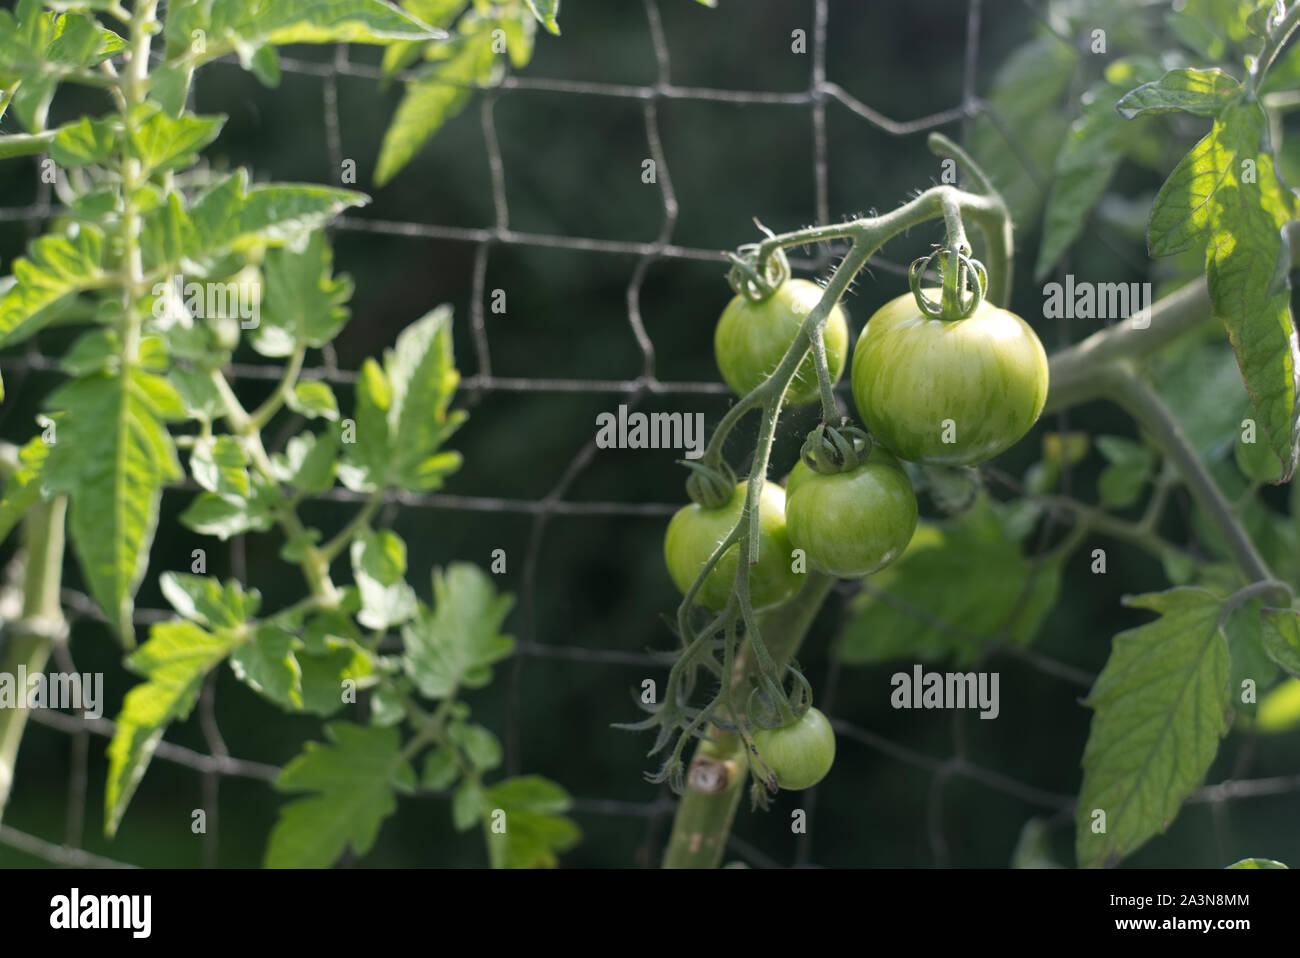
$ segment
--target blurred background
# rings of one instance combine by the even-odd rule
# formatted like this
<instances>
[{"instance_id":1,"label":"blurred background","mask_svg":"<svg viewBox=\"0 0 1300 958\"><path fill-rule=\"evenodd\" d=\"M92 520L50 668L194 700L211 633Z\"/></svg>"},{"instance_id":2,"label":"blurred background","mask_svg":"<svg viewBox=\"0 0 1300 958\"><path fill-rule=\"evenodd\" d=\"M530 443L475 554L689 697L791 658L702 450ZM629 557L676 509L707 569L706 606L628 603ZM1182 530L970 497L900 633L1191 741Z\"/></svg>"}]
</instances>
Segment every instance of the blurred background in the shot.
<instances>
[{"instance_id":1,"label":"blurred background","mask_svg":"<svg viewBox=\"0 0 1300 958\"><path fill-rule=\"evenodd\" d=\"M672 796L644 780L650 737L610 727L639 717L632 693L667 674L646 655L675 641L659 619L680 601L662 565L662 537L669 513L686 499L673 451L593 449L596 416L628 401L647 411L703 412L711 429L731 400L716 384L712 327L730 295L722 252L758 238L754 217L777 233L893 207L940 179L940 165L924 144L931 127L962 141L984 136L984 157L1031 206L1043 185L1013 161L1064 130L1065 115L1045 107L1054 130L1013 130L1011 144L960 115L966 91L985 98L1011 51L1066 21L1038 2L966 3L962 0L829 1L824 50L818 47L815 0L722 0L714 11L687 0L566 0L559 38L539 34L534 59L507 88L477 97L386 187L371 185L379 144L401 93L368 76L379 52L353 46L341 71L332 48L289 48L280 88L269 91L231 62L199 74L196 109L231 117L209 157L264 179L339 183L330 122L372 203L332 231L337 267L356 279L352 321L337 342L337 366L346 372L391 344L401 329L441 302L455 306L457 364L465 377L488 372L511 387L460 392L471 419L452 442L466 464L430 502L390 507L384 515L406 540L416 588L429 599L427 569L461 559L488 567L493 549L505 549L508 569L496 582L518 599L507 626L522 648L469 703L507 745L507 771L542 773L571 791L584 840L561 860L564 867L656 866L671 824ZM834 654L848 598L832 597L799 657L823 708L842 724L836 768L812 797L782 793L768 814L741 809L727 858L759 865L878 866L1073 864L1072 800L1090 713L1079 703L1117 633L1147 620L1119 599L1168 586L1159 564L1119 543L1107 541L1109 573L1091 575L1085 553L1075 554L1034 647L1044 660L996 654L982 667L1001 672L1000 719L890 709L890 675L912 661L849 667ZM282 797L258 774L218 776L156 758L112 843L101 837L105 740L33 722L23 746L7 826L142 866L257 866ZM1131 857L1128 866L1220 866L1252 854L1300 863L1297 791L1190 802L1168 832ZM220 669L206 739L202 711L167 731L167 741L208 754L214 728L233 757L279 767L322 733L316 718L284 715ZM168 492L140 609L163 609L156 574L187 566L191 548L210 549L209 572L258 586L269 609L300 597L298 575L278 561L275 536L201 544L174 519L193 493ZM486 860L480 836L454 833L446 797L423 795L403 800L364 866L481 866ZM1151 279L1142 241L1116 219L1089 227L1071 254L1072 271L1116 283ZM934 223L890 243L846 300L855 337L867 316L907 287L897 270L943 236ZM1232 732L1206 781L1293 775L1300 757L1300 735L1261 737ZM1099 320L1042 321L1042 284L1032 281L1038 215L1018 223L1014 308L1036 326L1049 352L1096 331ZM0 258L6 270L29 236L22 209L41 201L34 167L0 166ZM79 671L104 671L109 718L132 683L106 630L86 617L75 623L71 646ZM1046 422L995 465L1015 477L1040 456L1041 432L1064 427L1132 436L1131 423L1099 403ZM25 441L53 373L7 371L0 435ZM1114 56L1139 43L1167 4L1098 3L1087 14L1111 31ZM784 476L816 414L815 407L786 414L772 470ZM1163 174L1125 162L1114 189L1147 202ZM337 529L357 507L330 500L312 503L306 520ZM820 60L845 97L824 101L808 93ZM505 313L485 309L478 343L470 319L496 289L506 291ZM807 250L795 272L823 278L834 261ZM1072 479L1076 495L1091 497L1098 467L1084 464ZM207 806L213 839L190 834L190 809ZM0 865L40 865L43 859L0 844ZM880 121L921 120L957 108L950 120L899 131ZM246 406L266 394L271 383L248 378L239 385ZM791 835L790 811L810 810L809 834ZM654 351L646 354L629 319L630 301ZM1173 508L1169 537L1196 535ZM645 159L658 158L656 183L642 182ZM750 438L742 429L730 449L738 460ZM794 30L806 31L804 52L791 50ZM500 192L494 204L493 159L500 158ZM663 389L635 392L646 373ZM1286 489L1266 492L1284 510Z\"/></svg>"}]
</instances>

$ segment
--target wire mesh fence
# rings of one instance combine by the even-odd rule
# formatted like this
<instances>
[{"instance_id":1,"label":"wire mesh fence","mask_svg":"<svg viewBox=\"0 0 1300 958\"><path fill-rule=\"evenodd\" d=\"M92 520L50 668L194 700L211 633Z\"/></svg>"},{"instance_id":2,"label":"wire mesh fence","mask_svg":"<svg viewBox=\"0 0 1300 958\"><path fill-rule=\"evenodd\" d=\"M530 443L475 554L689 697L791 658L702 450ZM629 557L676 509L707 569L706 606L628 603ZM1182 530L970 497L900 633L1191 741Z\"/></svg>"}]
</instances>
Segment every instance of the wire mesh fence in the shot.
<instances>
[{"instance_id":1,"label":"wire mesh fence","mask_svg":"<svg viewBox=\"0 0 1300 958\"><path fill-rule=\"evenodd\" d=\"M728 388L717 382L668 381L658 378L655 346L641 314L641 293L651 266L668 260L726 264L724 252L675 244L679 206L660 127L660 105L671 100L722 103L750 110L774 107L806 109L811 115L815 221L831 223L827 111L839 110L891 137L917 137L937 128L965 127L978 116L987 116L1007 140L1007 149L1022 154L1013 134L976 92L983 0L966 3L963 79L956 106L917 119L896 120L860 101L835 82L827 69L831 0L814 0L807 87L787 93L677 86L660 11L661 0L642 0L656 68L655 83L634 85L505 74L496 85L479 91L477 105L491 185L493 223L477 228L346 215L332 223L332 230L466 244L473 248L469 319L474 370L462 380L461 400L471 403L490 393L612 395L631 406L650 397L727 395ZM648 155L655 162L661 211L658 235L645 243L523 231L512 227L504 160L494 111L503 99L521 92L549 96L577 106L584 98L609 98L639 103ZM488 266L495 249L558 249L591 256L633 257L635 263L625 290L626 322L640 354L640 375L632 379L523 378L495 375L487 332ZM582 665L615 664L663 670L663 661L649 654L541 642L537 622L538 572L543 542L554 518L668 517L681 505L673 502L574 501L568 494L598 453L594 437L580 446L545 495L530 499L448 494L392 493L389 507L513 514L528 525L522 573L519 640L508 670L509 718L505 738L507 772L518 774L521 705L531 661L554 660ZM952 864L944 801L953 782L967 781L1039 810L1048 829L1070 829L1074 799L984 766L971 757L965 716L954 711L947 755L930 754L839 718L834 711L843 671L833 646L825 676L816 684L819 702L842 740L928 775L927 832L932 864ZM39 708L31 720L69 736L65 834L41 837L0 824L0 843L58 866L115 867L128 865L84 850L88 759L93 744L113 736L114 722ZM208 828L203 837L203 863L218 865L220 783L235 777L269 784L278 767L230 755L216 719L214 676L208 676L196 712L206 751L161 742L154 757L199 774ZM333 169L344 163L339 79L381 80L380 68L351 60L348 45L337 45L332 59L316 61L282 57L282 71L319 81L326 143ZM1232 801L1300 792L1300 775L1251 777L1253 749L1246 744L1229 779L1197 789L1190 801L1212 807L1215 843L1222 844ZM574 813L644 822L644 847L657 855L677 801L665 788L647 802L578 795ZM1081 697L1096 676L1029 648L1002 644L988 654L1016 658L1072 697ZM796 839L793 861L779 861L735 835L730 838L729 856L759 867L815 864L815 791L803 800L810 827ZM21 391L26 374L58 372L60 364L33 343L25 355L0 359L11 393ZM32 204L0 209L0 221L22 222L33 237L57 209L49 185L41 184ZM302 377L347 386L356 381L356 371L340 367L328 347ZM95 602L80 591L64 590L65 608L70 621L103 619ZM227 369L231 380L251 383L279 378L278 367L236 363ZM842 250L829 243L809 257L790 260L797 269L826 269ZM316 499L361 502L369 497L336 486ZM143 608L134 613L139 626L172 618L167 610ZM242 537L232 540L231 570L240 578L246 545ZM78 671L67 644L57 645L55 664L66 673ZM878 256L869 263L874 270L906 275L905 266ZM1050 515L1038 546L1044 551L1054 521ZM862 586L842 583L838 591L846 596ZM215 69L239 69L232 56ZM1026 13L1039 15L1034 3L1025 2Z\"/></svg>"}]
</instances>

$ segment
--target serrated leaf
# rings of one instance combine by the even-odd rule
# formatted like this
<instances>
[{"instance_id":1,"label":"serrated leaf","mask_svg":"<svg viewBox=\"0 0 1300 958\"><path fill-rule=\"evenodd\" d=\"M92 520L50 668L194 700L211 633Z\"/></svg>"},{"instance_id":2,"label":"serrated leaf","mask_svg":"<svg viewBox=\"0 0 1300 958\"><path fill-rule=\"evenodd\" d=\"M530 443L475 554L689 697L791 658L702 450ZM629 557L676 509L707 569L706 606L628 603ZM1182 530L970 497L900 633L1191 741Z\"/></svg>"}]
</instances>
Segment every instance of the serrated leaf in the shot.
<instances>
[{"instance_id":1,"label":"serrated leaf","mask_svg":"<svg viewBox=\"0 0 1300 958\"><path fill-rule=\"evenodd\" d=\"M1217 625L1223 603L1212 593L1200 588L1180 587L1165 592L1132 597L1125 604L1159 613L1159 619L1115 636L1110 657L1086 701L1094 712L1083 760L1084 777L1077 808L1077 853L1080 866L1091 867L1119 861L1169 825L1186 797L1201 784L1227 729L1229 665L1227 645ZM1096 809L1105 813L1105 832L1093 832Z\"/></svg>"},{"instance_id":2,"label":"serrated leaf","mask_svg":"<svg viewBox=\"0 0 1300 958\"><path fill-rule=\"evenodd\" d=\"M448 740L463 752L475 769L481 772L489 771L499 766L504 758L501 743L491 731L481 726L463 722L453 722L448 724L446 732Z\"/></svg>"},{"instance_id":3,"label":"serrated leaf","mask_svg":"<svg viewBox=\"0 0 1300 958\"><path fill-rule=\"evenodd\" d=\"M1283 251L1282 230L1290 218L1290 202L1274 172L1272 157L1261 148L1267 120L1258 102L1235 102L1223 110L1210 133L1181 161L1157 195L1149 227L1149 245L1154 255L1165 255L1206 243L1206 276L1215 312L1224 322L1259 423L1275 456L1283 466L1281 481L1288 479L1294 466L1297 409L1295 375L1300 358L1287 290L1276 286L1276 267Z\"/></svg>"},{"instance_id":4,"label":"serrated leaf","mask_svg":"<svg viewBox=\"0 0 1300 958\"><path fill-rule=\"evenodd\" d=\"M570 809L571 802L566 792L557 785L539 776L523 776L504 781L490 788L483 802L490 826L485 829L493 868L554 868L558 863L556 854L575 846L582 835L575 824L562 814Z\"/></svg>"},{"instance_id":5,"label":"serrated leaf","mask_svg":"<svg viewBox=\"0 0 1300 958\"><path fill-rule=\"evenodd\" d=\"M487 86L494 82L502 67L493 49L494 19L478 21L473 31L457 38L451 55L435 63L428 74L407 83L403 97L383 138L375 173L375 182L381 186L386 184L409 163L424 144L428 142L447 121L461 111L468 102L475 87Z\"/></svg>"},{"instance_id":6,"label":"serrated leaf","mask_svg":"<svg viewBox=\"0 0 1300 958\"><path fill-rule=\"evenodd\" d=\"M537 21L543 24L549 32L556 36L561 35L557 20L561 0L525 0L528 8Z\"/></svg>"},{"instance_id":7,"label":"serrated leaf","mask_svg":"<svg viewBox=\"0 0 1300 958\"><path fill-rule=\"evenodd\" d=\"M1122 121L1114 105L1124 89L1109 79L1093 87L1083 97L1083 112L1073 123L1055 159L1052 183L1048 194L1043 220L1043 233L1034 273L1039 282L1051 271L1067 248L1075 241L1118 166L1124 153L1124 133ZM1130 65L1133 72L1142 73L1143 67Z\"/></svg>"},{"instance_id":8,"label":"serrated leaf","mask_svg":"<svg viewBox=\"0 0 1300 958\"><path fill-rule=\"evenodd\" d=\"M438 454L441 446L465 419L464 413L448 413L448 407L460 380L453 359L451 309L443 305L401 331L393 350L386 352L385 361L392 397L388 411L389 433L393 444L388 475L389 482L408 491L426 492L441 487L443 477L460 465L458 454Z\"/></svg>"},{"instance_id":9,"label":"serrated leaf","mask_svg":"<svg viewBox=\"0 0 1300 958\"><path fill-rule=\"evenodd\" d=\"M294 487L297 491L310 495L322 492L333 485L336 451L336 435L330 431L318 436L309 432L305 432L290 439L282 456L278 455L273 458L273 466L277 469L280 479Z\"/></svg>"},{"instance_id":10,"label":"serrated leaf","mask_svg":"<svg viewBox=\"0 0 1300 958\"><path fill-rule=\"evenodd\" d=\"M194 30L203 30L208 39L202 62L236 51L246 69L256 66L256 51L266 44L323 43L343 42L347 43L384 44L397 40L427 40L442 35L384 0L229 0L222 3L199 3L186 6L168 16L166 27L168 59L189 48Z\"/></svg>"},{"instance_id":11,"label":"serrated leaf","mask_svg":"<svg viewBox=\"0 0 1300 958\"><path fill-rule=\"evenodd\" d=\"M160 590L178 614L207 628L217 631L238 629L257 614L260 603L260 593L256 590L245 591L239 582L232 580L223 583L214 577L186 573L166 572L159 577Z\"/></svg>"},{"instance_id":12,"label":"serrated leaf","mask_svg":"<svg viewBox=\"0 0 1300 958\"><path fill-rule=\"evenodd\" d=\"M192 164L200 151L218 136L225 122L225 117L188 114L177 117L172 116L155 104L149 103L142 106L129 141L129 153L143 165L143 176L157 171L182 168Z\"/></svg>"},{"instance_id":13,"label":"serrated leaf","mask_svg":"<svg viewBox=\"0 0 1300 958\"><path fill-rule=\"evenodd\" d=\"M490 666L511 654L515 640L498 632L513 603L511 596L497 594L491 578L476 566L466 563L453 563L445 573L435 570L433 576L434 608L424 610L402 629L405 651L402 662L406 672L425 697L436 699L449 697L462 687L480 687L490 681Z\"/></svg>"},{"instance_id":14,"label":"serrated leaf","mask_svg":"<svg viewBox=\"0 0 1300 958\"><path fill-rule=\"evenodd\" d=\"M261 354L270 357L290 356L300 345L317 348L330 343L347 321L349 313L345 306L353 292L352 280L346 275L332 277L332 253L323 232L314 232L302 250L276 249L268 253L262 267L263 287L259 323L249 334L251 344Z\"/></svg>"},{"instance_id":15,"label":"serrated leaf","mask_svg":"<svg viewBox=\"0 0 1300 958\"><path fill-rule=\"evenodd\" d=\"M337 401L331 387L325 382L318 380L304 380L295 384L294 388L286 397L286 405L293 411L308 418L322 418L332 422L340 418Z\"/></svg>"},{"instance_id":16,"label":"serrated leaf","mask_svg":"<svg viewBox=\"0 0 1300 958\"><path fill-rule=\"evenodd\" d=\"M57 317L61 308L77 293L97 287L106 280L101 268L103 258L103 233L92 227L82 227L73 238L52 234L36 239L30 246L26 257L17 259L13 264L14 285L0 297L0 345L25 339Z\"/></svg>"},{"instance_id":17,"label":"serrated leaf","mask_svg":"<svg viewBox=\"0 0 1300 958\"><path fill-rule=\"evenodd\" d=\"M453 824L457 831L467 831L480 822L484 813L483 805L485 794L483 789L470 779L465 779L454 790L452 800L452 816Z\"/></svg>"},{"instance_id":18,"label":"serrated leaf","mask_svg":"<svg viewBox=\"0 0 1300 958\"><path fill-rule=\"evenodd\" d=\"M923 662L951 658L958 663L972 662L994 640L1029 644L1055 602L1062 573L1058 562L1032 562L1023 556L1020 545L1009 536L1004 517L984 497L976 507L960 517L943 523L922 522L903 556L894 565L864 580L866 587L850 604L851 616L843 634L841 657L849 665L904 659Z\"/></svg>"},{"instance_id":19,"label":"serrated leaf","mask_svg":"<svg viewBox=\"0 0 1300 958\"><path fill-rule=\"evenodd\" d=\"M83 116L78 122L60 128L50 147L50 156L58 166L73 168L102 163L111 155L117 144L120 124L111 120L94 120Z\"/></svg>"},{"instance_id":20,"label":"serrated leaf","mask_svg":"<svg viewBox=\"0 0 1300 958\"><path fill-rule=\"evenodd\" d=\"M264 532L274 525L274 516L270 499L259 480L254 483L255 495L247 499L223 496L208 492L199 493L179 517L182 524L195 532L216 537L224 541L234 536L253 531Z\"/></svg>"},{"instance_id":21,"label":"serrated leaf","mask_svg":"<svg viewBox=\"0 0 1300 958\"><path fill-rule=\"evenodd\" d=\"M247 454L239 440L231 435L199 437L191 448L190 461L191 475L202 488L219 495L247 498L251 493Z\"/></svg>"},{"instance_id":22,"label":"serrated leaf","mask_svg":"<svg viewBox=\"0 0 1300 958\"><path fill-rule=\"evenodd\" d=\"M426 758L421 781L424 787L440 790L448 788L460 777L460 770L455 751L447 747L440 747L431 751Z\"/></svg>"},{"instance_id":23,"label":"serrated leaf","mask_svg":"<svg viewBox=\"0 0 1300 958\"><path fill-rule=\"evenodd\" d=\"M401 741L397 729L358 726L338 721L325 727L330 744L308 742L303 752L283 768L274 785L280 791L316 793L285 806L271 834L265 856L266 867L329 867L349 847L358 855L364 855L372 848L382 822L397 809L393 790L411 791L415 784L414 773L401 754Z\"/></svg>"},{"instance_id":24,"label":"serrated leaf","mask_svg":"<svg viewBox=\"0 0 1300 958\"><path fill-rule=\"evenodd\" d=\"M1179 111L1202 117L1215 117L1226 106L1242 94L1241 84L1233 77L1216 68L1171 70L1158 80L1143 84L1123 96L1116 105L1117 112L1127 120L1145 113L1163 113Z\"/></svg>"},{"instance_id":25,"label":"serrated leaf","mask_svg":"<svg viewBox=\"0 0 1300 958\"><path fill-rule=\"evenodd\" d=\"M109 768L105 796L105 830L110 837L114 834L169 722L188 716L198 696L203 679L242 639L234 634L213 635L191 622L175 621L154 624L148 640L126 662L131 668L146 677L146 681L132 688L127 694L108 748Z\"/></svg>"},{"instance_id":26,"label":"serrated leaf","mask_svg":"<svg viewBox=\"0 0 1300 958\"><path fill-rule=\"evenodd\" d=\"M393 349L385 351L383 368L371 358L363 362L357 387L354 440L343 445L347 468L340 468L340 478L355 491L372 491L389 485L413 491L428 491L440 487L445 476L460 466L460 454L440 451L441 444L465 421L464 412L447 410L459 380L452 354L450 308L440 307L403 330Z\"/></svg>"},{"instance_id":27,"label":"serrated leaf","mask_svg":"<svg viewBox=\"0 0 1300 958\"><path fill-rule=\"evenodd\" d=\"M362 649L350 641L336 640L324 654L296 653L302 673L303 710L324 717L336 714L345 704L345 683L352 683L373 673L372 664Z\"/></svg>"},{"instance_id":28,"label":"serrated leaf","mask_svg":"<svg viewBox=\"0 0 1300 958\"><path fill-rule=\"evenodd\" d=\"M366 628L382 630L408 621L416 614L418 605L414 591L404 580L406 569L406 544L394 533L388 530L370 532L351 543L351 555L354 574L361 595L361 609L356 618Z\"/></svg>"},{"instance_id":29,"label":"serrated leaf","mask_svg":"<svg viewBox=\"0 0 1300 958\"><path fill-rule=\"evenodd\" d=\"M303 706L301 667L294 653L294 638L291 633L272 625L260 625L250 640L234 650L230 657L230 665L236 677L269 700L286 709L301 710Z\"/></svg>"},{"instance_id":30,"label":"serrated leaf","mask_svg":"<svg viewBox=\"0 0 1300 958\"><path fill-rule=\"evenodd\" d=\"M182 477L172 439L162 420L183 415L183 404L164 378L136 369L130 374L100 372L60 387L49 399L49 406L58 412L56 440L47 463L47 485L52 491L66 493L70 499L69 532L91 591L113 627L132 644L134 596L146 569L157 520L163 485Z\"/></svg>"},{"instance_id":31,"label":"serrated leaf","mask_svg":"<svg viewBox=\"0 0 1300 958\"><path fill-rule=\"evenodd\" d=\"M31 506L41 498L43 476L50 447L39 434L21 447L18 453L18 468L4 483L3 493L0 497L0 541L5 539Z\"/></svg>"},{"instance_id":32,"label":"serrated leaf","mask_svg":"<svg viewBox=\"0 0 1300 958\"><path fill-rule=\"evenodd\" d=\"M1293 677L1300 677L1300 614L1291 609L1281 609L1267 608L1262 611L1262 627L1261 639L1265 653L1278 665Z\"/></svg>"}]
</instances>

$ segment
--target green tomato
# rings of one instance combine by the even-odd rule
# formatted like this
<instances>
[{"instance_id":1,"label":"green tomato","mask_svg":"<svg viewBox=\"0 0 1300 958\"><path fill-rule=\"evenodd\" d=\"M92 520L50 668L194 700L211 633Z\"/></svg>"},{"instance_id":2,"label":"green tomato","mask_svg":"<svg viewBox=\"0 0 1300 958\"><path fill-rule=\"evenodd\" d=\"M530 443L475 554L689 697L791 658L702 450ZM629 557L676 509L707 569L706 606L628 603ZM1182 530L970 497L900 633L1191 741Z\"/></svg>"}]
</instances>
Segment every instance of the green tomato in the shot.
<instances>
[{"instance_id":1,"label":"green tomato","mask_svg":"<svg viewBox=\"0 0 1300 958\"><path fill-rule=\"evenodd\" d=\"M821 298L823 291L817 284L803 279L787 279L771 296L757 304L740 295L735 296L723 311L715 330L715 358L724 380L738 394L743 396L761 384L777 367L794 340L804 319ZM848 328L844 310L837 304L828 316L823 332L828 370L833 383L842 374L848 349ZM810 352L798 368L785 397L786 404L801 405L818 401L819 389L814 361Z\"/></svg>"},{"instance_id":2,"label":"green tomato","mask_svg":"<svg viewBox=\"0 0 1300 958\"><path fill-rule=\"evenodd\" d=\"M693 503L679 510L670 521L664 542L665 558L670 577L684 595L718 545L726 538L742 515L748 482L737 484L730 501L719 508L709 509ZM792 570L791 546L786 527L785 492L779 484L766 481L759 497L759 561L749 569L750 602L755 609L771 607L790 599L802 584L802 575ZM705 579L695 599L696 604L712 610L720 610L726 605L736 579L738 543L727 550Z\"/></svg>"},{"instance_id":3,"label":"green tomato","mask_svg":"<svg viewBox=\"0 0 1300 958\"><path fill-rule=\"evenodd\" d=\"M823 713L815 708L810 708L794 724L776 729L757 729L753 734L754 744L760 756L776 775L778 785L783 789L800 790L812 787L824 778L832 766L835 755L835 737L829 721Z\"/></svg>"},{"instance_id":4,"label":"green tomato","mask_svg":"<svg viewBox=\"0 0 1300 958\"><path fill-rule=\"evenodd\" d=\"M973 465L1003 452L1026 434L1041 413L1048 393L1048 362L1043 347L1031 327L1016 315L984 301L968 319L949 321L923 315L910 292L890 301L872 316L858 341L852 365L853 394L860 416L874 437L903 460L940 465Z\"/></svg>"},{"instance_id":5,"label":"green tomato","mask_svg":"<svg viewBox=\"0 0 1300 958\"><path fill-rule=\"evenodd\" d=\"M912 538L918 520L917 504L910 480L895 457L876 444L864 462L852 471L822 475L804 466L807 475L792 483L796 491L788 496L786 515L789 535L792 545L805 551L810 566L839 578L861 577L881 569L899 557Z\"/></svg>"}]
</instances>

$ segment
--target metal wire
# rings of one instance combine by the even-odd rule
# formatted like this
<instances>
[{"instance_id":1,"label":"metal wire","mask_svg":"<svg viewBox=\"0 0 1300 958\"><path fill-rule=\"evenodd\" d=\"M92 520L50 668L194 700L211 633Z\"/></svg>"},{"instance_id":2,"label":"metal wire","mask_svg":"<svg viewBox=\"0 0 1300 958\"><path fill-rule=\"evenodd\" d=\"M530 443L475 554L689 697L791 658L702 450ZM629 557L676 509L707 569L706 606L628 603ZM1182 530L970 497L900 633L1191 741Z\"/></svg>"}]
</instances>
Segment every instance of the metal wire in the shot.
<instances>
[{"instance_id":1,"label":"metal wire","mask_svg":"<svg viewBox=\"0 0 1300 958\"><path fill-rule=\"evenodd\" d=\"M965 126L982 114L990 119L1022 162L1026 154L1004 122L975 93L982 0L969 0L963 85L958 106L913 120L895 120L856 99L827 77L828 0L815 0L809 87L799 92L767 92L678 86L671 81L671 60L657 0L642 0L656 65L655 84L635 85L509 75L480 93L479 112L495 213L491 227L475 228L344 216L331 229L466 243L475 247L470 322L476 373L461 380L468 402L489 393L583 393L623 395L630 406L656 395L725 395L727 386L708 382L666 382L657 378L655 349L641 316L640 293L649 268L659 260L726 262L723 252L686 247L671 242L679 210L659 129L659 105L665 101L715 102L748 107L803 107L811 111L816 216L821 223L831 220L826 112L832 104L890 136L909 137L959 121ZM647 146L656 165L663 219L652 242L617 241L513 230L505 186L507 173L495 121L495 108L502 98L519 93L640 100ZM627 323L641 355L641 376L632 380L499 377L493 374L484 313L486 273L493 250L502 247L562 250L637 258L626 289ZM650 655L543 643L536 638L537 576L541 547L550 521L557 517L662 517L677 509L676 503L569 502L565 495L594 459L596 447L590 439L577 451L550 492L538 500L440 494L390 493L389 506L525 515L530 521L521 600L524 623L508 676L507 771L519 771L520 698L528 661L540 660L663 668L662 661ZM930 775L926 818L933 864L948 865L951 855L944 829L944 797L951 781L970 782L1042 811L1049 828L1069 828L1074 800L977 764L966 756L962 713L953 713L952 755L934 756L832 716L841 670L836 644L818 700L843 740ZM80 849L85 826L89 739L112 737L114 722L34 709L31 720L72 737L65 834L58 844L0 824L0 843L55 864L78 867L133 867ZM201 774L207 826L202 856L205 867L218 865L219 785L225 777L271 782L277 767L230 756L215 718L215 682L206 681L197 708L205 753L162 741L154 758ZM320 78L328 155L335 170L343 163L338 77L381 79L379 68L353 61L342 43L327 63L281 57L282 72ZM1231 800L1300 792L1300 775L1246 779L1254 749L1245 747L1229 780L1198 789L1188 801L1211 805L1216 844L1222 847ZM677 803L665 790L646 803L577 796L574 813L647 821L641 863L655 864L656 843ZM1008 645L993 653L1019 659L1073 695L1092 685L1093 674L1035 651ZM32 236L55 211L48 185L43 185L33 204L0 210L0 222L23 222ZM58 372L59 363L33 347L24 355L0 359L7 376ZM343 385L355 383L356 372L337 368L328 349L322 365L304 369L303 377ZM63 599L69 619L103 619L91 597L68 588ZM805 799L809 828L796 843L794 865L807 866L815 862L812 827L816 792ZM758 868L782 864L734 835L728 845L731 855ZM278 367L236 363L226 370L234 380L272 380L280 376ZM172 611L144 608L134 614L139 626L170 620ZM369 497L336 487L315 498L336 501L363 501ZM235 539L231 569L242 581L243 541ZM905 276L903 265L873 257L871 266ZM78 671L67 647L57 649L59 669ZM795 264L822 268L834 260L828 247L814 260ZM1042 170L1025 166L1025 174L1042 187L1047 179ZM939 627L960 630L955 623L935 622Z\"/></svg>"}]
</instances>

